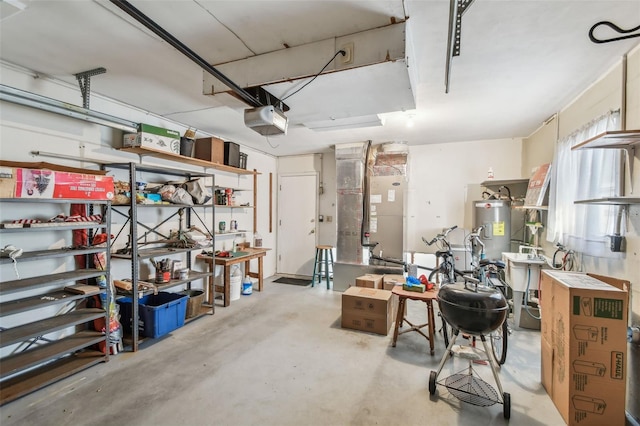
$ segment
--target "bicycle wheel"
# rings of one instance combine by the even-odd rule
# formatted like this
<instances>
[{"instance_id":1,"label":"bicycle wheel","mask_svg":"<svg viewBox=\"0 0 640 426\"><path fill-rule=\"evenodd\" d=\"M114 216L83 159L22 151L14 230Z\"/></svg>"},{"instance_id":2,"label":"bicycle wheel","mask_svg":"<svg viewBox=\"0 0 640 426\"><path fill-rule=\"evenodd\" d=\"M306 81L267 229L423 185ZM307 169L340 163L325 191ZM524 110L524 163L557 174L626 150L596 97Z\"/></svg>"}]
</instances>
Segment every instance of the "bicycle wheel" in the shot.
<instances>
[{"instance_id":1,"label":"bicycle wheel","mask_svg":"<svg viewBox=\"0 0 640 426\"><path fill-rule=\"evenodd\" d=\"M508 339L508 327L506 318L501 327L491 332L490 337L490 341L492 349L493 356L498 365L502 365L506 362Z\"/></svg>"}]
</instances>

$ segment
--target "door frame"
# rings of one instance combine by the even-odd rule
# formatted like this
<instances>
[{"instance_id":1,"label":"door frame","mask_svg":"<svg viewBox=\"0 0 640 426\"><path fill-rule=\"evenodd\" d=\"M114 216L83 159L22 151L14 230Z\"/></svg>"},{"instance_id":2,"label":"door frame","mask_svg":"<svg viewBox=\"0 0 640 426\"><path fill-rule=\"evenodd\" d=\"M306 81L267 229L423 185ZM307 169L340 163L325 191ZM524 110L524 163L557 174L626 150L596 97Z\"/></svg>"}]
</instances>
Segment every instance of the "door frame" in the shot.
<instances>
[{"instance_id":1,"label":"door frame","mask_svg":"<svg viewBox=\"0 0 640 426\"><path fill-rule=\"evenodd\" d=\"M281 267L281 251L282 253L281 245L285 243L281 237L282 233L280 232L280 216L282 205L280 191L281 179L287 177L312 176L315 178L314 195L314 202L315 206L314 211L314 235L315 245L318 245L318 226L319 204L318 183L319 185L319 172L296 172L280 173L278 174L277 193L278 194L277 201L277 226L278 230L276 248L277 246L276 261L276 273L285 276L296 277L296 275L283 273L280 271Z\"/></svg>"}]
</instances>

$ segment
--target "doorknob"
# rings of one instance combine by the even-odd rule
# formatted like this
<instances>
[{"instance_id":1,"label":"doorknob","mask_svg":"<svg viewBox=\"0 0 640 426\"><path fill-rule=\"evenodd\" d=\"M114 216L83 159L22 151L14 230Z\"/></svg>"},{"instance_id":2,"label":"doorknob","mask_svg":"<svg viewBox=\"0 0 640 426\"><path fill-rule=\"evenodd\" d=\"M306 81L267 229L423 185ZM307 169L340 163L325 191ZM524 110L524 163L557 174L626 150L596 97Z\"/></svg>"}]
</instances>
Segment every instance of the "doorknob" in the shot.
<instances>
[{"instance_id":1,"label":"doorknob","mask_svg":"<svg viewBox=\"0 0 640 426\"><path fill-rule=\"evenodd\" d=\"M310 234L314 234L315 233L315 229L312 229L310 232Z\"/></svg>"}]
</instances>

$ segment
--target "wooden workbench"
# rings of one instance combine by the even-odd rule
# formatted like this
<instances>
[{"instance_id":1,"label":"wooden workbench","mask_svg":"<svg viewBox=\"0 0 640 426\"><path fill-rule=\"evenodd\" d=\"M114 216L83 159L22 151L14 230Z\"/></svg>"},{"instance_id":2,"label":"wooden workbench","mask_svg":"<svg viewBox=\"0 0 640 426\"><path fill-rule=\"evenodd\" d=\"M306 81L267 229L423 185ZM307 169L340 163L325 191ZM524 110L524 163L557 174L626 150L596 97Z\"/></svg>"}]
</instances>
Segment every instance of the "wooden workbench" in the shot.
<instances>
[{"instance_id":1,"label":"wooden workbench","mask_svg":"<svg viewBox=\"0 0 640 426\"><path fill-rule=\"evenodd\" d=\"M258 279L258 286L257 291L262 291L263 287L263 258L270 249L268 248L245 248L240 251L248 254L232 257L214 257L200 254L195 258L205 261L211 270L215 258L215 265L219 265L223 266L223 274L224 284L220 289L223 293L223 306L230 306L230 275L231 265L245 262L245 274ZM209 282L209 286L207 300L212 306L214 302L214 277L210 275ZM254 259L258 259L258 272L254 273L250 272L250 261Z\"/></svg>"}]
</instances>

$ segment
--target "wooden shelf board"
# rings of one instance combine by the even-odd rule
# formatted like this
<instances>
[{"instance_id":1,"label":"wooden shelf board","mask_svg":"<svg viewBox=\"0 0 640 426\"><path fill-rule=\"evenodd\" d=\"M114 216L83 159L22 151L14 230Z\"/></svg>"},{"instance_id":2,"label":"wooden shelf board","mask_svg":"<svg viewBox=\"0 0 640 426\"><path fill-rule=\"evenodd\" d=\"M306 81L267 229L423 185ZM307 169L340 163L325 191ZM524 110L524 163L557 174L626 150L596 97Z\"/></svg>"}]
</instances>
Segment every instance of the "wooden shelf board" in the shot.
<instances>
[{"instance_id":1,"label":"wooden shelf board","mask_svg":"<svg viewBox=\"0 0 640 426\"><path fill-rule=\"evenodd\" d=\"M81 269L77 270L60 273L29 278L7 281L0 284L0 294L7 294L40 287L65 283L65 282L81 280L96 277L105 274L105 272L97 269Z\"/></svg>"},{"instance_id":2,"label":"wooden shelf board","mask_svg":"<svg viewBox=\"0 0 640 426\"><path fill-rule=\"evenodd\" d=\"M640 143L640 130L630 130L628 131L607 131L576 145L571 148L573 150L603 148L627 148Z\"/></svg>"},{"instance_id":3,"label":"wooden shelf board","mask_svg":"<svg viewBox=\"0 0 640 426\"><path fill-rule=\"evenodd\" d=\"M241 205L235 206L221 205L215 204L216 209L217 208L220 207L220 208L239 209L252 209L255 207L250 205L242 206Z\"/></svg>"},{"instance_id":4,"label":"wooden shelf board","mask_svg":"<svg viewBox=\"0 0 640 426\"><path fill-rule=\"evenodd\" d=\"M62 379L72 375L91 366L101 362L105 362L107 359L103 353L98 351L89 350L70 356L65 357L32 370L21 375L2 382L0 390L0 405L7 403Z\"/></svg>"},{"instance_id":5,"label":"wooden shelf board","mask_svg":"<svg viewBox=\"0 0 640 426\"><path fill-rule=\"evenodd\" d=\"M127 147L119 149L126 152L131 152L143 156L152 156L158 158L185 163L202 167L214 169L219 171L240 174L252 175L257 173L251 170L248 170L211 162L192 157L188 157L177 154L140 147Z\"/></svg>"},{"instance_id":6,"label":"wooden shelf board","mask_svg":"<svg viewBox=\"0 0 640 426\"><path fill-rule=\"evenodd\" d=\"M214 190L218 190L231 189L235 192L252 191L252 189L242 188L238 188L227 186L221 186L217 185L213 187Z\"/></svg>"},{"instance_id":7,"label":"wooden shelf board","mask_svg":"<svg viewBox=\"0 0 640 426\"><path fill-rule=\"evenodd\" d=\"M159 203L147 204L139 203L135 206L138 208L149 208L153 207L166 208L183 208L206 207L211 207L211 204L196 204L192 205L171 203L167 202ZM118 204L116 205L112 205L112 207L117 208L124 208L131 207L130 204Z\"/></svg>"},{"instance_id":8,"label":"wooden shelf board","mask_svg":"<svg viewBox=\"0 0 640 426\"><path fill-rule=\"evenodd\" d=\"M5 357L0 364L0 377L3 378L51 360L76 351L97 343L106 339L105 335L99 332L91 331L83 331L53 342L44 344L32 349ZM4 381L2 387L4 388Z\"/></svg>"},{"instance_id":9,"label":"wooden shelf board","mask_svg":"<svg viewBox=\"0 0 640 426\"><path fill-rule=\"evenodd\" d=\"M520 179L514 179L498 180L494 179L488 180L481 182L481 186L486 187L494 187L514 185L523 184L528 184L529 180L528 178L524 178Z\"/></svg>"},{"instance_id":10,"label":"wooden shelf board","mask_svg":"<svg viewBox=\"0 0 640 426\"><path fill-rule=\"evenodd\" d=\"M623 197L605 197L597 199L593 199L581 200L574 201L574 204L588 204L611 205L619 205L640 204L640 197Z\"/></svg>"},{"instance_id":11,"label":"wooden shelf board","mask_svg":"<svg viewBox=\"0 0 640 426\"><path fill-rule=\"evenodd\" d=\"M93 248L79 249L71 249L67 248L44 250L25 252L18 258L17 258L19 262L38 260L78 255L93 254L103 252L107 249L103 247L91 247ZM11 258L0 258L0 264L12 263Z\"/></svg>"},{"instance_id":12,"label":"wooden shelf board","mask_svg":"<svg viewBox=\"0 0 640 426\"><path fill-rule=\"evenodd\" d=\"M96 286L96 291L92 293L79 294L63 290L15 300L7 302L0 303L0 317L19 313L52 305L84 299L91 296L100 294L104 291Z\"/></svg>"},{"instance_id":13,"label":"wooden shelf board","mask_svg":"<svg viewBox=\"0 0 640 426\"><path fill-rule=\"evenodd\" d=\"M25 341L31 338L45 335L69 327L85 323L96 319L105 317L105 311L97 308L90 308L88 309L80 309L72 311L66 314L56 316L28 323L8 329L0 330L0 347L4 347Z\"/></svg>"}]
</instances>

